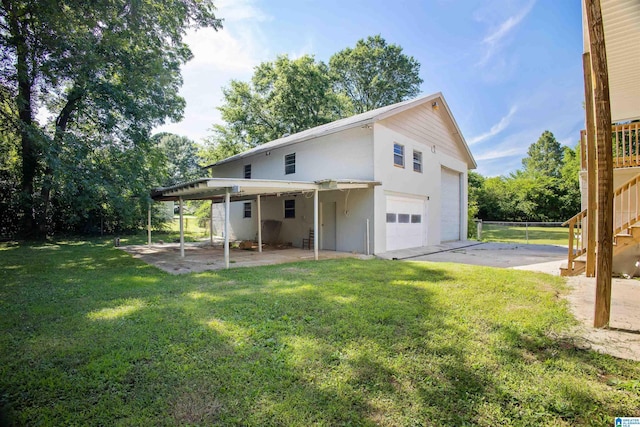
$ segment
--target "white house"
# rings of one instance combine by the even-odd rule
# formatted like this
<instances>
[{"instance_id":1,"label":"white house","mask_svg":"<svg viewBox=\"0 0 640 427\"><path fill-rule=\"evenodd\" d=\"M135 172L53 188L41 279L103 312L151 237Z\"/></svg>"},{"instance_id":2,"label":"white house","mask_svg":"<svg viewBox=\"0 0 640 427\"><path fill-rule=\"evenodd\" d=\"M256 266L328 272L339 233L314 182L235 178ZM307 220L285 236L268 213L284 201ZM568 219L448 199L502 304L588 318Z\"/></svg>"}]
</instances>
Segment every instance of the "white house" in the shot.
<instances>
[{"instance_id":1,"label":"white house","mask_svg":"<svg viewBox=\"0 0 640 427\"><path fill-rule=\"evenodd\" d=\"M208 166L211 177L158 190L154 194L155 200L198 199L211 199L215 231L224 231L225 218L229 218L227 237L231 239L287 242L300 247L313 229L317 229L317 249L364 253L382 253L390 250L438 244L442 242L465 239L467 232L467 171L477 166L442 93L431 95L399 103L340 120L275 140ZM224 197L231 203L217 204Z\"/></svg>"}]
</instances>

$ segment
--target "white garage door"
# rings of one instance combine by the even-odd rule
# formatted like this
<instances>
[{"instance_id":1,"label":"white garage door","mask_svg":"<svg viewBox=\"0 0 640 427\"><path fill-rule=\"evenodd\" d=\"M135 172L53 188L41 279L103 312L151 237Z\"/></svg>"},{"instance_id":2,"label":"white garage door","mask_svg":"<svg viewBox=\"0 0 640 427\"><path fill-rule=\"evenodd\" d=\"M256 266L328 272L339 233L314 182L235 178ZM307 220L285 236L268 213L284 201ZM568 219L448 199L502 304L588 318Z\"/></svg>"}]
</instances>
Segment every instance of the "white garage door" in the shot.
<instances>
[{"instance_id":1,"label":"white garage door","mask_svg":"<svg viewBox=\"0 0 640 427\"><path fill-rule=\"evenodd\" d=\"M394 196L387 196L386 202L387 206L386 223L386 247L388 251L392 250L424 246L426 241L426 208L424 200L418 199Z\"/></svg>"},{"instance_id":2,"label":"white garage door","mask_svg":"<svg viewBox=\"0 0 640 427\"><path fill-rule=\"evenodd\" d=\"M461 197L460 178L460 173L442 167L441 178L441 241L453 241L460 240Z\"/></svg>"}]
</instances>

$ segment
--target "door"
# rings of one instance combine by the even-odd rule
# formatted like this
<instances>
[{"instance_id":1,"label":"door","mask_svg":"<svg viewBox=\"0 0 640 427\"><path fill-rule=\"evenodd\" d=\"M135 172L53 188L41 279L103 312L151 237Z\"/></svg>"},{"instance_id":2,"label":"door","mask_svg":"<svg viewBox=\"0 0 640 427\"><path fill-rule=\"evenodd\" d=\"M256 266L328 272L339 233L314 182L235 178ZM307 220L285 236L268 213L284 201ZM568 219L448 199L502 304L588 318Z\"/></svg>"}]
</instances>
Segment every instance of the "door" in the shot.
<instances>
[{"instance_id":1,"label":"door","mask_svg":"<svg viewBox=\"0 0 640 427\"><path fill-rule=\"evenodd\" d=\"M336 250L336 202L322 202L321 231L321 249L326 250Z\"/></svg>"},{"instance_id":2,"label":"door","mask_svg":"<svg viewBox=\"0 0 640 427\"><path fill-rule=\"evenodd\" d=\"M387 204L386 215L386 251L393 250L424 246L426 241L427 222L426 219L426 201L422 199L396 196L387 196L386 200Z\"/></svg>"},{"instance_id":3,"label":"door","mask_svg":"<svg viewBox=\"0 0 640 427\"><path fill-rule=\"evenodd\" d=\"M446 168L442 168L441 173L441 242L460 240L461 210L461 183L460 173Z\"/></svg>"}]
</instances>

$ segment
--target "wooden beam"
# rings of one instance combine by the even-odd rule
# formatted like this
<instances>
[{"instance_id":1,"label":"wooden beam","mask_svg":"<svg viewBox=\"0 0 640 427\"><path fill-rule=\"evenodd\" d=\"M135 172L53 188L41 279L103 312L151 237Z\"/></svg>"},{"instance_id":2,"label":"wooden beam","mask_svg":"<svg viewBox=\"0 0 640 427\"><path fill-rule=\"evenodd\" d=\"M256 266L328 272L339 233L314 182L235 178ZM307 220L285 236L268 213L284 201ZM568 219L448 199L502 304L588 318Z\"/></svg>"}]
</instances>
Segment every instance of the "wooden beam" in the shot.
<instances>
[{"instance_id":1,"label":"wooden beam","mask_svg":"<svg viewBox=\"0 0 640 427\"><path fill-rule=\"evenodd\" d=\"M587 143L585 157L587 160L587 191L588 195L587 210L587 232L586 277L595 277L596 257L596 229L597 213L596 209L597 205L596 200L597 195L596 180L596 157L595 134L594 117L593 86L591 70L591 60L590 53L588 52L583 54L584 85L585 93L586 133Z\"/></svg>"},{"instance_id":2,"label":"wooden beam","mask_svg":"<svg viewBox=\"0 0 640 427\"><path fill-rule=\"evenodd\" d=\"M608 327L610 319L612 269L613 233L613 168L611 130L611 118L608 74L604 31L600 4L600 0L585 0L585 8L590 40L591 64L594 86L594 102L598 173L597 179L598 185L598 202L596 280L596 296L594 322L594 327L599 328Z\"/></svg>"}]
</instances>

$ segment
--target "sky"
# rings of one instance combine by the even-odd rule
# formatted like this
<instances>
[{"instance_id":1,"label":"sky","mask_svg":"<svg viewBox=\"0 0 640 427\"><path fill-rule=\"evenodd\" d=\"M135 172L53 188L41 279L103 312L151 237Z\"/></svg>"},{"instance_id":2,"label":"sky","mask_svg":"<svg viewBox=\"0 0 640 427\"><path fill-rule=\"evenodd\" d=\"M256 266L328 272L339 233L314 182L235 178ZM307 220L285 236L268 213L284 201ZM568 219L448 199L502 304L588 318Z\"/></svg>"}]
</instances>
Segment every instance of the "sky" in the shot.
<instances>
[{"instance_id":1,"label":"sky","mask_svg":"<svg viewBox=\"0 0 640 427\"><path fill-rule=\"evenodd\" d=\"M579 0L296 0L217 0L217 17L224 19L223 30L202 29L188 32L186 40L195 57L182 68L184 82L181 93L187 102L182 122L168 124L156 129L186 136L198 142L209 136L213 125L223 123L217 108L222 104L222 90L232 79L249 81L257 65L284 53L295 59L307 53L326 63L333 54L371 35L380 34L387 42L402 46L404 54L412 56L420 63L421 91L423 95L442 92L478 164L477 172L487 176L506 175L520 168L528 148L546 130L551 131L562 145L576 146L584 121L583 102L581 5Z\"/></svg>"}]
</instances>

